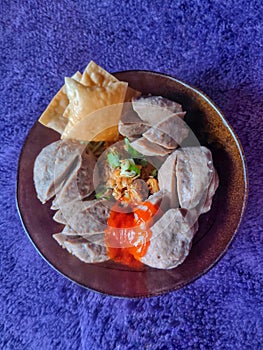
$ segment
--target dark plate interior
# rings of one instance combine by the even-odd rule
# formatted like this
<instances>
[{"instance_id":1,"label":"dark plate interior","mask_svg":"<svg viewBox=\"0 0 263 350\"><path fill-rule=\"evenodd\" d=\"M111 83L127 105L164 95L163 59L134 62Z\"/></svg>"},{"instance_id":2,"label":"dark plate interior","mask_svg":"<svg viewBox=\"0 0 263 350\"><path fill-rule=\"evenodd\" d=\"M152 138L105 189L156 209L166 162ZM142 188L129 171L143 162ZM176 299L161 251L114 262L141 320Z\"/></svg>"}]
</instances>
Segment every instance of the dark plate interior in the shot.
<instances>
[{"instance_id":1,"label":"dark plate interior","mask_svg":"<svg viewBox=\"0 0 263 350\"><path fill-rule=\"evenodd\" d=\"M238 139L220 111L206 95L192 87L171 77L157 73L144 71L127 71L114 74L119 79L128 82L130 86L146 94L160 95L179 102L187 112L186 120L198 138L201 144L207 146L213 153L214 164L219 174L220 184L213 201L212 210L199 218L200 228L195 237L190 254L182 265L172 270L161 270L145 267L140 270L132 270L127 267L111 262L96 264L85 264L61 248L51 236L55 233L60 232L62 226L53 221L52 217L54 213L50 208L50 201L43 206L36 196L33 181L33 166L36 157L43 147L59 138L58 134L36 122L25 141L20 157L17 182L17 204L25 230L38 251L55 269L78 284L96 291L111 295L125 297L143 297L157 295L180 288L203 274L214 265L226 250L237 230L246 205L247 195L247 180L246 169L243 151Z\"/></svg>"}]
</instances>

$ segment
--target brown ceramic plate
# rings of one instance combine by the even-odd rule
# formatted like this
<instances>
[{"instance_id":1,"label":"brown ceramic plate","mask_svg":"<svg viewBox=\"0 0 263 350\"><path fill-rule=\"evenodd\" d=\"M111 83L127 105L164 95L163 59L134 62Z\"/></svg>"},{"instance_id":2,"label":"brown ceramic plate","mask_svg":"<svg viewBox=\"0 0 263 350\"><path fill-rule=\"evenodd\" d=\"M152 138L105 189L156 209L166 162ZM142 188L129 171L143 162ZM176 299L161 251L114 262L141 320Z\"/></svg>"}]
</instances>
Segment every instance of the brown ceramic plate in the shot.
<instances>
[{"instance_id":1,"label":"brown ceramic plate","mask_svg":"<svg viewBox=\"0 0 263 350\"><path fill-rule=\"evenodd\" d=\"M220 180L220 185L214 197L212 208L208 213L201 216L199 220L200 228L194 239L193 245L189 255L183 264L171 270L161 270L145 267L136 271L124 266L110 262L98 264L85 264L61 248L53 238L52 234L59 232L62 226L53 221L49 202L43 206L37 198L33 182L33 166L36 157L43 147L60 138L58 134L36 122L25 141L20 157L17 182L17 204L25 230L38 251L46 261L58 271L73 281L84 287L110 295L125 297L144 297L157 295L181 288L203 274L215 264L225 252L233 238L238 228L245 209L247 197L247 174L244 155L240 142L221 112L207 96L198 90L172 77L157 73L145 71L127 71L114 74L119 79L128 82L130 86L146 94L160 95L179 102L187 112L186 121L195 133L201 144L206 146L212 151L215 166L218 172Z\"/></svg>"}]
</instances>

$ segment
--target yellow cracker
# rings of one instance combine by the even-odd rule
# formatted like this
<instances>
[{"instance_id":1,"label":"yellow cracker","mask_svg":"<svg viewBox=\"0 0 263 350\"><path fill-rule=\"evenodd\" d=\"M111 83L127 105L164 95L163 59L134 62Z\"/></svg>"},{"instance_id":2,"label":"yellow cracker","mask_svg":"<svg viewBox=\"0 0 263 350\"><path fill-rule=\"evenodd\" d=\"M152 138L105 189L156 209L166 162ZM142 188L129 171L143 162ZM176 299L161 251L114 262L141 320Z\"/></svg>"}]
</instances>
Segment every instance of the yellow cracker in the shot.
<instances>
[{"instance_id":1,"label":"yellow cracker","mask_svg":"<svg viewBox=\"0 0 263 350\"><path fill-rule=\"evenodd\" d=\"M104 87L114 82L119 82L119 80L112 75L94 62L95 61L90 61L90 62L84 71L82 77L80 81L83 85L88 86L99 86ZM129 87L128 87L125 98L125 102L130 102L132 99L132 97L138 97L142 94L140 92Z\"/></svg>"},{"instance_id":2,"label":"yellow cracker","mask_svg":"<svg viewBox=\"0 0 263 350\"><path fill-rule=\"evenodd\" d=\"M127 90L127 83L117 81L107 85L108 86L85 86L71 78L65 78L65 83L67 95L70 103L63 114L70 119L62 135L62 138L73 138L69 135L71 130L78 123L92 113L108 106L116 105L113 118L115 126L117 125L120 118L122 106ZM94 125L100 123L101 130L105 130L107 123L107 115L103 113L105 121L101 116L98 119L98 114L90 120L90 127L92 131ZM85 141L90 141L93 136L87 129L87 133ZM74 138L79 139L76 134Z\"/></svg>"},{"instance_id":3,"label":"yellow cracker","mask_svg":"<svg viewBox=\"0 0 263 350\"><path fill-rule=\"evenodd\" d=\"M68 105L69 101L65 91L65 85L63 85L61 89L58 92L53 98L48 106L39 119L39 122L44 125L62 134L65 128L68 121L63 115L63 114L65 110ZM80 72L76 72L71 78L79 81L81 78L81 74Z\"/></svg>"},{"instance_id":4,"label":"yellow cracker","mask_svg":"<svg viewBox=\"0 0 263 350\"><path fill-rule=\"evenodd\" d=\"M95 62L91 61L90 62L84 71L82 77L80 81L83 85L88 86L97 86L104 87L114 82L118 82L118 80L113 76L101 67L96 64Z\"/></svg>"},{"instance_id":5,"label":"yellow cracker","mask_svg":"<svg viewBox=\"0 0 263 350\"><path fill-rule=\"evenodd\" d=\"M121 112L123 104L112 105L98 110L90 114L84 118L72 127L69 131L67 136L71 139L75 139L81 141L117 141L119 137L117 121L116 120L116 114Z\"/></svg>"}]
</instances>

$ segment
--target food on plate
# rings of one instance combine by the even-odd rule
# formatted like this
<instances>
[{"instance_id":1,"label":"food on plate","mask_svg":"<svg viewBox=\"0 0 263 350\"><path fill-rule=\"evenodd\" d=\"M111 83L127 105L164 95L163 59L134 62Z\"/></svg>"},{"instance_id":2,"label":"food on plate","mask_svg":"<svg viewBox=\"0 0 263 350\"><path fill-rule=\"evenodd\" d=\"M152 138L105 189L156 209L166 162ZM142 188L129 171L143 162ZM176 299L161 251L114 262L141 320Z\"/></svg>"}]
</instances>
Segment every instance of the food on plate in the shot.
<instances>
[{"instance_id":1,"label":"food on plate","mask_svg":"<svg viewBox=\"0 0 263 350\"><path fill-rule=\"evenodd\" d=\"M176 102L170 100L161 96L143 96L139 97L134 97L132 100L132 105L135 112L137 113L141 120L153 126L162 121L168 117L172 114L178 113L178 114L182 119L185 114L182 109L182 106Z\"/></svg>"},{"instance_id":2,"label":"food on plate","mask_svg":"<svg viewBox=\"0 0 263 350\"><path fill-rule=\"evenodd\" d=\"M107 117L100 117L100 111L103 107L112 106L111 118L113 118L110 124L114 126L109 135L109 131L100 135L95 134L97 137L96 141L113 140L118 138L118 134L117 125L120 118L122 103L130 101L132 98L136 98L140 96L140 92L128 87L126 82L121 82L94 62L92 60L85 69L83 73L77 72L70 78L65 77L65 84L54 97L47 108L39 119L40 123L60 133L63 138L70 138L79 139L77 134L71 136L71 132L79 121L85 118L93 112L97 111L96 118L89 118L83 135L85 135L85 141L95 140L92 130L94 127L96 130L97 119L100 118L99 123L104 125L100 125L102 131L106 129L109 122ZM82 128L86 126L82 125Z\"/></svg>"},{"instance_id":3,"label":"food on plate","mask_svg":"<svg viewBox=\"0 0 263 350\"><path fill-rule=\"evenodd\" d=\"M98 86L86 86L70 78L65 78L65 83L67 95L69 99L69 103L63 115L68 118L68 122L62 134L62 139L69 138L70 132L74 127L78 123L85 118L89 119L89 128L87 132L94 127L96 127L97 122L96 118L89 118L89 116L92 112L97 111L98 116L100 110L107 106L113 106L114 110L113 113L116 131L117 134L117 125L122 109L122 104L124 101L128 84L123 82L114 82L104 87ZM88 134L85 140L88 141L92 140ZM103 141L106 139L97 139L97 141Z\"/></svg>"},{"instance_id":4,"label":"food on plate","mask_svg":"<svg viewBox=\"0 0 263 350\"><path fill-rule=\"evenodd\" d=\"M59 245L85 263L99 263L110 260L136 268L144 264L154 268L171 269L183 263L189 253L194 236L198 229L198 219L200 215L210 210L213 197L219 184L217 173L213 165L212 153L206 147L190 143L191 131L184 120L186 113L180 104L160 96L142 96L140 92L129 87L126 82L122 82L91 61L82 74L78 72L71 78L65 78L65 84L56 95L38 121L44 125L60 133L60 139L46 146L36 158L34 168L34 182L37 196L43 204L52 199L51 209L56 211L53 217L54 221L61 225L61 230L52 236Z\"/></svg>"},{"instance_id":5,"label":"food on plate","mask_svg":"<svg viewBox=\"0 0 263 350\"><path fill-rule=\"evenodd\" d=\"M124 112L123 112L119 121L118 126L119 133L125 137L127 137L130 139L137 138L150 128L150 125L149 125L140 119L140 118L137 114L133 109L131 104L127 105L126 103L126 108Z\"/></svg>"},{"instance_id":6,"label":"food on plate","mask_svg":"<svg viewBox=\"0 0 263 350\"><path fill-rule=\"evenodd\" d=\"M155 143L154 143L143 137L141 137L139 138L134 140L131 145L132 145L133 148L140 153L146 156L164 156L168 155L171 151Z\"/></svg>"},{"instance_id":7,"label":"food on plate","mask_svg":"<svg viewBox=\"0 0 263 350\"><path fill-rule=\"evenodd\" d=\"M183 142L183 140L187 138L189 131L189 129L181 118L182 115L185 115L185 113L180 113L180 118L178 112L177 114L173 114L169 116L160 122L153 126L145 132L143 133L143 137L149 141L167 149L174 149Z\"/></svg>"},{"instance_id":8,"label":"food on plate","mask_svg":"<svg viewBox=\"0 0 263 350\"><path fill-rule=\"evenodd\" d=\"M81 260L87 263L95 263L103 262L109 260L109 256L108 256L106 248L103 244L99 244L93 243L89 240L87 240L81 236L69 235L65 235L61 233L53 235L54 239L64 248L70 253L77 256Z\"/></svg>"},{"instance_id":9,"label":"food on plate","mask_svg":"<svg viewBox=\"0 0 263 350\"><path fill-rule=\"evenodd\" d=\"M198 217L202 213L209 211L212 203L212 198L218 186L218 177L213 164L211 152L205 147L202 146L198 147L187 147L181 148L172 153L164 162L160 168L158 174L159 189L166 190L169 195L171 208L179 207L194 211L196 209Z\"/></svg>"},{"instance_id":10,"label":"food on plate","mask_svg":"<svg viewBox=\"0 0 263 350\"><path fill-rule=\"evenodd\" d=\"M146 253L149 247L152 235L150 227L153 223L154 218L158 211L158 206L146 201L139 204L137 203L128 201L125 205L122 201L117 201L112 208L108 222L108 227L105 232L105 239L108 255L114 261L134 267L139 267L141 264L141 259Z\"/></svg>"},{"instance_id":11,"label":"food on plate","mask_svg":"<svg viewBox=\"0 0 263 350\"><path fill-rule=\"evenodd\" d=\"M62 86L62 87L54 97L48 106L39 119L39 122L44 125L52 129L53 129L59 133L62 134L65 128L68 121L63 115L65 110L68 105L69 101L65 90L65 85ZM76 72L72 77L72 79L79 81L81 80L81 76L82 76L80 72Z\"/></svg>"},{"instance_id":12,"label":"food on plate","mask_svg":"<svg viewBox=\"0 0 263 350\"><path fill-rule=\"evenodd\" d=\"M213 178L217 175L213 165L212 156L211 152L205 147L185 147L187 148L182 148L176 151L176 170L175 170L177 178L177 190L180 207L188 209L188 210L199 207L201 212L207 211L207 208L203 207L209 195L214 195L214 189L210 193L208 190L212 183ZM208 210L210 210L209 206Z\"/></svg>"},{"instance_id":13,"label":"food on plate","mask_svg":"<svg viewBox=\"0 0 263 350\"><path fill-rule=\"evenodd\" d=\"M93 181L93 169L96 163L96 159L92 151L87 148L83 149L83 145L76 146L83 151L75 159L73 163L70 167L70 174L64 181L62 189L56 189L56 199L59 206L64 205L72 201L81 200L86 197L90 195L94 190ZM56 156L56 157L60 157L61 152L65 155L67 150L64 150L64 145L69 143L62 141L61 146ZM58 163L56 160L55 167L55 171L54 176L56 179L57 175Z\"/></svg>"},{"instance_id":14,"label":"food on plate","mask_svg":"<svg viewBox=\"0 0 263 350\"><path fill-rule=\"evenodd\" d=\"M59 140L49 145L42 150L35 161L34 170L34 181L38 197L43 204L55 195L54 194L58 193L62 187L62 185L73 173L81 164L81 158L83 147L79 142L72 140L65 142Z\"/></svg>"},{"instance_id":15,"label":"food on plate","mask_svg":"<svg viewBox=\"0 0 263 350\"><path fill-rule=\"evenodd\" d=\"M61 206L60 208L63 215L71 229L83 235L88 236L100 233L106 229L107 225L107 220L109 215L110 209L106 204L106 200L102 199L94 199L86 201L83 202L75 201Z\"/></svg>"},{"instance_id":16,"label":"food on plate","mask_svg":"<svg viewBox=\"0 0 263 350\"><path fill-rule=\"evenodd\" d=\"M169 269L178 266L183 262L189 253L194 235L198 228L198 220L193 224L188 222L183 209L176 208L167 210L159 220L151 227L152 237L151 242L145 255L141 259L142 262L147 265L152 267L164 269Z\"/></svg>"}]
</instances>

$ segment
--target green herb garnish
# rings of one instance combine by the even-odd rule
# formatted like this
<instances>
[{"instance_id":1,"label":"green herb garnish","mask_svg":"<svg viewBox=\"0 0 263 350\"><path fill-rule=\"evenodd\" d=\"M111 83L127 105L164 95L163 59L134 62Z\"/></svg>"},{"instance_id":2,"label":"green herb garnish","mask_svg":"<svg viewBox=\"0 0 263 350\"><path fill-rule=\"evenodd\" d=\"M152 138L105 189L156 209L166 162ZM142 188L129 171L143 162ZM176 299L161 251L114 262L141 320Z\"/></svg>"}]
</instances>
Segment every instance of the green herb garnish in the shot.
<instances>
[{"instance_id":1,"label":"green herb garnish","mask_svg":"<svg viewBox=\"0 0 263 350\"><path fill-rule=\"evenodd\" d=\"M106 199L110 199L110 197L107 193L108 189L106 186L102 185L103 186L98 186L96 190L96 196L95 194L96 199L102 199L102 198Z\"/></svg>"},{"instance_id":2,"label":"green herb garnish","mask_svg":"<svg viewBox=\"0 0 263 350\"><path fill-rule=\"evenodd\" d=\"M137 166L136 165L133 159L126 159L120 161L121 165L121 170L120 175L124 177L131 177L140 176L140 168Z\"/></svg>"},{"instance_id":3,"label":"green herb garnish","mask_svg":"<svg viewBox=\"0 0 263 350\"><path fill-rule=\"evenodd\" d=\"M112 153L108 153L107 158L109 164L111 168L115 168L119 166L120 166L120 162L119 155L117 152L110 152Z\"/></svg>"},{"instance_id":4,"label":"green herb garnish","mask_svg":"<svg viewBox=\"0 0 263 350\"><path fill-rule=\"evenodd\" d=\"M141 153L137 151L132 147L128 138L126 138L124 139L125 143L125 147L126 151L130 154L132 158L134 158L135 163L144 167L149 163L147 161Z\"/></svg>"},{"instance_id":5,"label":"green herb garnish","mask_svg":"<svg viewBox=\"0 0 263 350\"><path fill-rule=\"evenodd\" d=\"M144 156L133 148L130 143L129 139L128 138L124 138L125 145L126 145L125 147L126 151L130 154L132 158L143 158Z\"/></svg>"},{"instance_id":6,"label":"green herb garnish","mask_svg":"<svg viewBox=\"0 0 263 350\"><path fill-rule=\"evenodd\" d=\"M142 158L143 159L135 159L135 163L138 165L141 165L143 167L147 166L148 163L147 160Z\"/></svg>"},{"instance_id":7,"label":"green herb garnish","mask_svg":"<svg viewBox=\"0 0 263 350\"><path fill-rule=\"evenodd\" d=\"M153 177L156 177L157 175L157 169L156 169L152 170L153 171L149 174Z\"/></svg>"}]
</instances>

